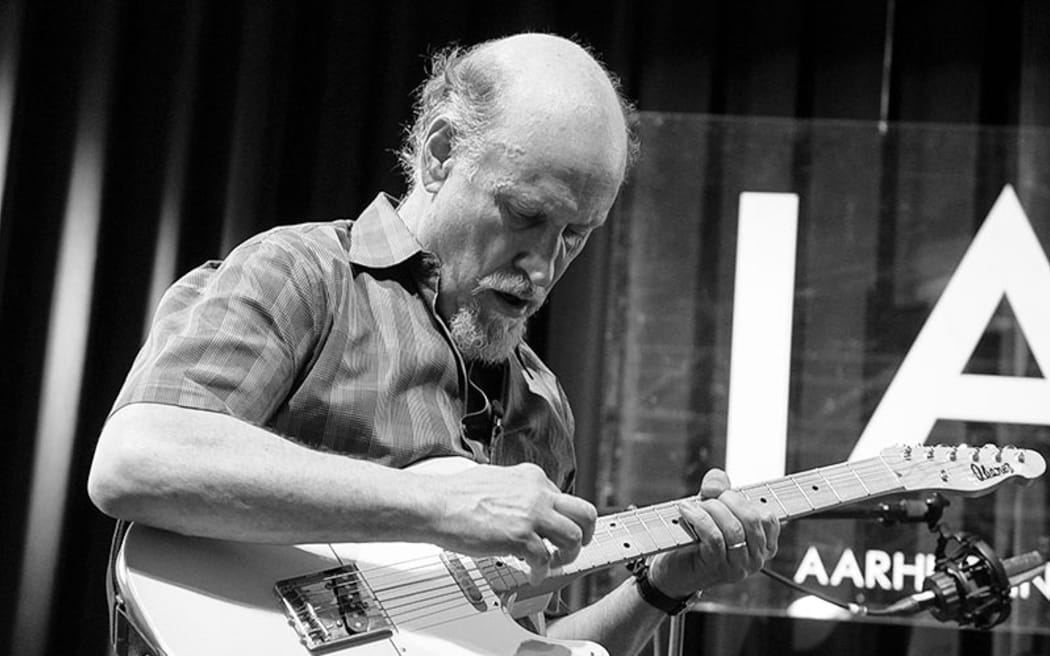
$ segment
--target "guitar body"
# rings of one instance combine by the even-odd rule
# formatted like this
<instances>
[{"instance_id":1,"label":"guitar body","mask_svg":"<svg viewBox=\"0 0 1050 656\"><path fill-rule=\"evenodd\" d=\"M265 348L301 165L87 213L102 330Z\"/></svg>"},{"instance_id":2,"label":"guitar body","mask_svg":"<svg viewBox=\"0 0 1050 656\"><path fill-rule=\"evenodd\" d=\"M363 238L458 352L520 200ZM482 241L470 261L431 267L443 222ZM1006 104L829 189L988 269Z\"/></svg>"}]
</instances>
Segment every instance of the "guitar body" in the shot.
<instances>
[{"instance_id":1,"label":"guitar body","mask_svg":"<svg viewBox=\"0 0 1050 656\"><path fill-rule=\"evenodd\" d=\"M355 562L367 582L371 572L379 572L377 588L394 572L410 570L421 560L432 565L424 583L398 585L375 596L393 618L391 635L319 652L339 656L409 656L413 654L436 654L452 656L510 655L521 656L607 656L606 651L594 643L557 641L536 636L519 626L504 609L504 605L490 589L483 588L485 608L479 611L461 591L450 573L440 571L440 549L426 545L381 543L354 545L271 546L188 537L135 524L128 532L117 566L118 586L135 624L166 656L252 654L263 656L303 656L310 653L289 621L274 590L274 582ZM403 597L413 594L420 600L413 605Z\"/></svg>"},{"instance_id":2,"label":"guitar body","mask_svg":"<svg viewBox=\"0 0 1050 656\"><path fill-rule=\"evenodd\" d=\"M601 646L590 642L553 640L535 635L516 623L473 559L447 554L455 559L450 565L438 547L423 544L391 543L292 545L265 545L185 536L133 523L115 562L117 585L134 625L165 656L198 656L242 654L265 656L305 656L314 652L332 656L410 656L418 654L460 656L609 656ZM300 616L343 623L338 632L365 616L354 638L308 648L286 612L288 601L275 591L275 583L333 571L343 572L326 578L324 584L298 580L293 586L313 590L312 604ZM448 457L420 462L413 469L450 475L475 464L467 459ZM338 593L357 584L361 589ZM331 591L331 581L343 581ZM366 597L364 609L356 603Z\"/></svg>"}]
</instances>

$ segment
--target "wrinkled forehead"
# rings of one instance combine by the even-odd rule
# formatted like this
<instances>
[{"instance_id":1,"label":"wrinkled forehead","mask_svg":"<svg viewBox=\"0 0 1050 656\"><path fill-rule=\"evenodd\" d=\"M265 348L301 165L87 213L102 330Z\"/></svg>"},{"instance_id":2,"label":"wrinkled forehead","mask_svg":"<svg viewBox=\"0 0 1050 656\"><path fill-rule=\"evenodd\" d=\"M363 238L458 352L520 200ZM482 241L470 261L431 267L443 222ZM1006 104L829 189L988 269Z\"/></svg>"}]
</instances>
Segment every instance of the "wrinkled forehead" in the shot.
<instances>
[{"instance_id":1,"label":"wrinkled forehead","mask_svg":"<svg viewBox=\"0 0 1050 656\"><path fill-rule=\"evenodd\" d=\"M529 214L559 215L574 222L590 224L595 227L604 221L617 195L622 178L622 164L614 149L576 133L570 137L542 129L497 133L477 161L476 175L480 176L479 182L493 193L495 198Z\"/></svg>"},{"instance_id":2,"label":"wrinkled forehead","mask_svg":"<svg viewBox=\"0 0 1050 656\"><path fill-rule=\"evenodd\" d=\"M519 94L507 95L499 117L488 133L488 141L507 161L535 166L550 167L559 172L582 175L618 189L623 177L627 155L626 129L618 106L611 108L583 99L568 97L552 97L548 94L525 95Z\"/></svg>"}]
</instances>

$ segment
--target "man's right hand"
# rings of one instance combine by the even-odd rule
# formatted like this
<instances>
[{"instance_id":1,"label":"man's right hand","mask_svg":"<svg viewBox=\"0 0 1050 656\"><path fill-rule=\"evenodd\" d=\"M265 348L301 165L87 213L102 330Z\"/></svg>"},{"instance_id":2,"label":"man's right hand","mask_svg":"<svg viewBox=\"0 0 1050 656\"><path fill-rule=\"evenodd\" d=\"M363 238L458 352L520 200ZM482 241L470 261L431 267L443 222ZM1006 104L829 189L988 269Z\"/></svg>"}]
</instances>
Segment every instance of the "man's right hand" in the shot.
<instances>
[{"instance_id":1,"label":"man's right hand","mask_svg":"<svg viewBox=\"0 0 1050 656\"><path fill-rule=\"evenodd\" d=\"M592 504L578 497L563 493L548 479L542 469L532 464L520 464L510 467L479 465L453 475L426 476L425 482L436 496L439 513L434 525L441 546L466 555L510 555L520 557L530 565L534 582L538 582L547 576L549 569L572 561L577 557L582 546L590 543L598 513ZM553 551L548 550L547 541L553 546Z\"/></svg>"}]
</instances>

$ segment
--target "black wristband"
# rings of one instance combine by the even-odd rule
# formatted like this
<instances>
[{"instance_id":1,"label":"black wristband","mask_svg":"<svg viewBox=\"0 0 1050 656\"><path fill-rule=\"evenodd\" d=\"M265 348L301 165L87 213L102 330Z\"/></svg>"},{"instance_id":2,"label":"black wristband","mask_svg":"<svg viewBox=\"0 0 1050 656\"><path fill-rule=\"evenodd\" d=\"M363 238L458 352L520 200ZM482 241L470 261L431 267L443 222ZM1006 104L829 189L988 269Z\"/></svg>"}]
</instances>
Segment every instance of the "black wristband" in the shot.
<instances>
[{"instance_id":1,"label":"black wristband","mask_svg":"<svg viewBox=\"0 0 1050 656\"><path fill-rule=\"evenodd\" d=\"M632 569L639 594L644 601L651 606L671 616L677 615L682 611L695 599L696 595L691 595L683 599L676 599L669 596L654 586L648 574L649 570L648 563L636 564Z\"/></svg>"}]
</instances>

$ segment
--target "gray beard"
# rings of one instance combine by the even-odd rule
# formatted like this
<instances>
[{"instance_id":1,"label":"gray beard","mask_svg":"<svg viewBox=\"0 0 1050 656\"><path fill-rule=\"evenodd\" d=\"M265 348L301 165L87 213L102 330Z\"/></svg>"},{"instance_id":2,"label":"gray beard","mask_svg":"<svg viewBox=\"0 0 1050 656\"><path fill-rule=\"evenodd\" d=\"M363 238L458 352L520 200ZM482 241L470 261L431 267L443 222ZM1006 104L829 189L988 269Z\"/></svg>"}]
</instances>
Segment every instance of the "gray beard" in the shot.
<instances>
[{"instance_id":1,"label":"gray beard","mask_svg":"<svg viewBox=\"0 0 1050 656\"><path fill-rule=\"evenodd\" d=\"M493 313L484 313L477 302L471 302L456 310L450 322L450 331L453 342L467 361L478 361L488 364L498 364L509 358L523 339L526 327L525 320L515 320Z\"/></svg>"}]
</instances>

